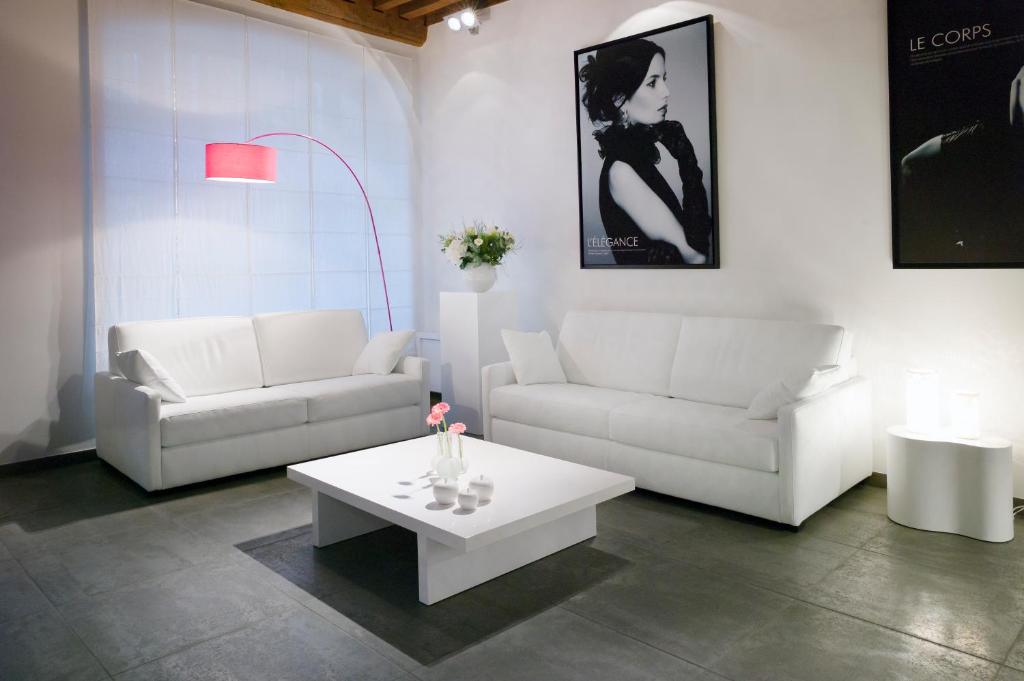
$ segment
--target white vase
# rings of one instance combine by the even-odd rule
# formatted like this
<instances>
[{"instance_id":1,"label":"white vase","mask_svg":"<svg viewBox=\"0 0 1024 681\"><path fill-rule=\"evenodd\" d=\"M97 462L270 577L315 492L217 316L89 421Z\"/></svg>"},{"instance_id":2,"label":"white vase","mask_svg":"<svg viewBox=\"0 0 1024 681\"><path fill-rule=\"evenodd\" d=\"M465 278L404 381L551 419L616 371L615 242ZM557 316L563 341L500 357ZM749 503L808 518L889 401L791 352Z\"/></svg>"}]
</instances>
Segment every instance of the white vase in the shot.
<instances>
[{"instance_id":1,"label":"white vase","mask_svg":"<svg viewBox=\"0 0 1024 681\"><path fill-rule=\"evenodd\" d=\"M467 266L463 271L465 279L469 286L474 292L483 293L489 290L495 284L497 276L495 266L487 264L480 264Z\"/></svg>"}]
</instances>

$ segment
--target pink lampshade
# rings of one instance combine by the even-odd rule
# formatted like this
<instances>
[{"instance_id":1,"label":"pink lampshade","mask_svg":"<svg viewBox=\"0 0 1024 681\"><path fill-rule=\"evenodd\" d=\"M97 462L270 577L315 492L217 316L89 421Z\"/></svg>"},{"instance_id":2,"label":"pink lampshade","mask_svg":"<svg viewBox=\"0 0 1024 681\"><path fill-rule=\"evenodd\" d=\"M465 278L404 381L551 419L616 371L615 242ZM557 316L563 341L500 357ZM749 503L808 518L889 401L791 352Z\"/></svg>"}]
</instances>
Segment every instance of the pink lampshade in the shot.
<instances>
[{"instance_id":1,"label":"pink lampshade","mask_svg":"<svg viewBox=\"0 0 1024 681\"><path fill-rule=\"evenodd\" d=\"M208 143L206 147L206 180L254 183L276 183L276 148L253 144L231 143Z\"/></svg>"}]
</instances>

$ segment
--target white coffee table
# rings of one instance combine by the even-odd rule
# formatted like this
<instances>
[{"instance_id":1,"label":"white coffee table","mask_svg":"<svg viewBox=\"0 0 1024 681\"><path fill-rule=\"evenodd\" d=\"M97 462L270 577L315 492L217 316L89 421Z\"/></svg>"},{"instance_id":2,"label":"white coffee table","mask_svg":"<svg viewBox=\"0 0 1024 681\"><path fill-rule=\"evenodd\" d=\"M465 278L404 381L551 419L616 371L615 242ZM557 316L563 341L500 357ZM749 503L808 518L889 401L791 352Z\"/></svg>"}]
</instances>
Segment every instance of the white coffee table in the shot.
<instances>
[{"instance_id":1,"label":"white coffee table","mask_svg":"<svg viewBox=\"0 0 1024 681\"><path fill-rule=\"evenodd\" d=\"M484 474L493 479L495 487L493 500L473 511L463 511L456 505L443 507L435 502L427 473L437 445L434 435L290 466L287 477L313 489L313 545L321 547L395 524L417 533L418 550L419 600L430 605L596 535L596 505L635 489L633 478L484 441L464 438L464 449L470 465L460 482L463 487L470 476Z\"/></svg>"}]
</instances>

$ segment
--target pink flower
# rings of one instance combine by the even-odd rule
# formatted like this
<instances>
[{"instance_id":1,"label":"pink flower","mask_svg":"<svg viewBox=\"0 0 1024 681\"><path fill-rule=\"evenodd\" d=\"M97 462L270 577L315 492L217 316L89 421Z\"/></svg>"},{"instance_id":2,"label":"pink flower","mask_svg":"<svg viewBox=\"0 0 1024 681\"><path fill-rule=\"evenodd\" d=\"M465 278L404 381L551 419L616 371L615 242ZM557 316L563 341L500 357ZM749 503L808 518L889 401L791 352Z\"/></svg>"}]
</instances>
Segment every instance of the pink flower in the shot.
<instances>
[{"instance_id":1,"label":"pink flower","mask_svg":"<svg viewBox=\"0 0 1024 681\"><path fill-rule=\"evenodd\" d=\"M465 423L457 422L450 425L448 431L460 435L466 432L466 428Z\"/></svg>"},{"instance_id":2,"label":"pink flower","mask_svg":"<svg viewBox=\"0 0 1024 681\"><path fill-rule=\"evenodd\" d=\"M448 413L450 410L450 405L445 402L440 402L432 407L432 412L436 412L442 415Z\"/></svg>"},{"instance_id":3,"label":"pink flower","mask_svg":"<svg viewBox=\"0 0 1024 681\"><path fill-rule=\"evenodd\" d=\"M426 421L427 425L435 427L439 425L443 419L442 415L439 413L433 411L427 416Z\"/></svg>"}]
</instances>

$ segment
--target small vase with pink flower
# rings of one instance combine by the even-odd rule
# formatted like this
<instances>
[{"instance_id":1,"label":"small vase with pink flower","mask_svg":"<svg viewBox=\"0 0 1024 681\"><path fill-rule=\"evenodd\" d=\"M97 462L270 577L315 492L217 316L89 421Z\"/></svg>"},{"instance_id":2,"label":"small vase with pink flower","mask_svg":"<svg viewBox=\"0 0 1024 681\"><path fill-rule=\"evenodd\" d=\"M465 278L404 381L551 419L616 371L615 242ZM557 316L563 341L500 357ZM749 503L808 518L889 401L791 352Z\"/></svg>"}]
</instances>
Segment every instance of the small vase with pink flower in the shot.
<instances>
[{"instance_id":1,"label":"small vase with pink flower","mask_svg":"<svg viewBox=\"0 0 1024 681\"><path fill-rule=\"evenodd\" d=\"M453 480L468 470L468 460L463 451L462 436L466 430L466 426L460 422L448 424L445 416L450 410L450 406L444 402L440 402L432 407L430 414L426 418L427 425L435 429L437 444L437 451L431 462L431 469L441 478Z\"/></svg>"}]
</instances>

